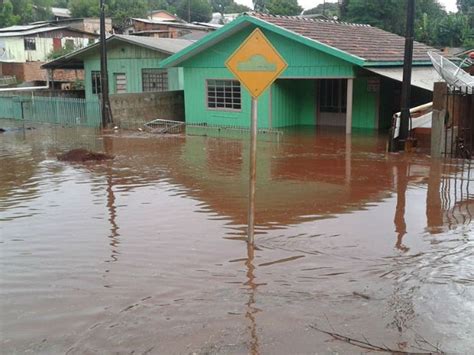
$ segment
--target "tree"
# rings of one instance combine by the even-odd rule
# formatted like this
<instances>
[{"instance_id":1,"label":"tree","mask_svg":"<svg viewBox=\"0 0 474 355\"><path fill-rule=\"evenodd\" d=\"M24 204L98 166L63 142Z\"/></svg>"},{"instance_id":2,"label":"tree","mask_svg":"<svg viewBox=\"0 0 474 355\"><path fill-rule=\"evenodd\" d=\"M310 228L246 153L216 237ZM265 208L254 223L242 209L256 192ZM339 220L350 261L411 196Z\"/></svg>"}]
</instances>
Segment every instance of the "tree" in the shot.
<instances>
[{"instance_id":1,"label":"tree","mask_svg":"<svg viewBox=\"0 0 474 355\"><path fill-rule=\"evenodd\" d=\"M178 4L176 10L178 16L185 19L189 22L209 22L212 17L212 8L207 0L181 0Z\"/></svg>"},{"instance_id":2,"label":"tree","mask_svg":"<svg viewBox=\"0 0 474 355\"><path fill-rule=\"evenodd\" d=\"M250 8L244 5L238 4L233 0L211 0L211 4L213 12L218 12L222 14L227 13L240 13L248 11L250 11Z\"/></svg>"},{"instance_id":3,"label":"tree","mask_svg":"<svg viewBox=\"0 0 474 355\"><path fill-rule=\"evenodd\" d=\"M344 20L347 21L359 23L365 23L394 33L401 34L404 32L405 16L405 6L400 6L400 0L349 0L347 6L347 11Z\"/></svg>"},{"instance_id":4,"label":"tree","mask_svg":"<svg viewBox=\"0 0 474 355\"><path fill-rule=\"evenodd\" d=\"M13 14L13 6L10 0L5 0L0 6L0 27L6 27L11 26L16 24L20 22L20 17Z\"/></svg>"},{"instance_id":5,"label":"tree","mask_svg":"<svg viewBox=\"0 0 474 355\"><path fill-rule=\"evenodd\" d=\"M467 24L467 18L461 14L455 14L451 13L440 21L436 27L435 31L436 41L438 45L445 46L454 47L458 47L462 46L463 42L463 34L466 28Z\"/></svg>"},{"instance_id":6,"label":"tree","mask_svg":"<svg viewBox=\"0 0 474 355\"><path fill-rule=\"evenodd\" d=\"M315 7L305 11L304 12L305 15L319 14L323 15L323 14L329 18L333 18L336 17L340 18L340 5L337 3L326 3L324 4L320 4Z\"/></svg>"},{"instance_id":7,"label":"tree","mask_svg":"<svg viewBox=\"0 0 474 355\"><path fill-rule=\"evenodd\" d=\"M122 26L127 18L133 17L142 18L146 18L148 13L148 5L146 0L108 0L107 2L109 5L106 14L111 17L113 22L114 26L118 27Z\"/></svg>"},{"instance_id":8,"label":"tree","mask_svg":"<svg viewBox=\"0 0 474 355\"><path fill-rule=\"evenodd\" d=\"M114 27L121 27L127 18L132 17L138 17L143 18L147 16L148 10L148 5L146 0L106 0L106 16L111 17ZM99 0L69 0L69 8L73 17L96 17L100 16Z\"/></svg>"},{"instance_id":9,"label":"tree","mask_svg":"<svg viewBox=\"0 0 474 355\"><path fill-rule=\"evenodd\" d=\"M266 9L270 14L277 15L286 15L290 16L299 15L303 10L301 6L299 6L297 0L269 0L266 5Z\"/></svg>"},{"instance_id":10,"label":"tree","mask_svg":"<svg viewBox=\"0 0 474 355\"><path fill-rule=\"evenodd\" d=\"M72 17L80 18L87 17L98 17L100 14L99 1L95 0L69 0L69 9L71 12Z\"/></svg>"},{"instance_id":11,"label":"tree","mask_svg":"<svg viewBox=\"0 0 474 355\"><path fill-rule=\"evenodd\" d=\"M457 0L456 3L459 11L464 14L468 14L470 12L474 11L474 0Z\"/></svg>"},{"instance_id":12,"label":"tree","mask_svg":"<svg viewBox=\"0 0 474 355\"><path fill-rule=\"evenodd\" d=\"M52 6L62 8L68 8L69 2L69 0L54 0L52 4Z\"/></svg>"},{"instance_id":13,"label":"tree","mask_svg":"<svg viewBox=\"0 0 474 355\"><path fill-rule=\"evenodd\" d=\"M226 13L241 13L251 11L251 9L247 6L235 3L233 0L230 5L228 5L225 9Z\"/></svg>"},{"instance_id":14,"label":"tree","mask_svg":"<svg viewBox=\"0 0 474 355\"><path fill-rule=\"evenodd\" d=\"M254 9L255 11L260 12L266 12L266 1L264 0L251 0L253 1Z\"/></svg>"}]
</instances>

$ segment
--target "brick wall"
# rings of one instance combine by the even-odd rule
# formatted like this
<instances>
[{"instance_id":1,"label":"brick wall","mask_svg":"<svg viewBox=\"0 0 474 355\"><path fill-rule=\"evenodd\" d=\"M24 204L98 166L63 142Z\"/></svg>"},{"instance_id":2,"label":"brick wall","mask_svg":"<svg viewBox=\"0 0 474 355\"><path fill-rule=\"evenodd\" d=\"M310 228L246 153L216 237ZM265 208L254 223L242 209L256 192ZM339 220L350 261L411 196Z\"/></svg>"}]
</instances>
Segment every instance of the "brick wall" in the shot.
<instances>
[{"instance_id":1,"label":"brick wall","mask_svg":"<svg viewBox=\"0 0 474 355\"><path fill-rule=\"evenodd\" d=\"M2 75L12 75L16 76L18 82L22 82L43 81L47 81L47 72L45 69L41 69L41 66L46 62L29 62L25 63L3 63L2 68ZM84 70L54 70L54 80L59 81L67 81L84 80Z\"/></svg>"},{"instance_id":2,"label":"brick wall","mask_svg":"<svg viewBox=\"0 0 474 355\"><path fill-rule=\"evenodd\" d=\"M58 70L54 70L54 80L57 81L69 81L73 82L77 80L84 80L84 70L70 70L56 69Z\"/></svg>"},{"instance_id":3,"label":"brick wall","mask_svg":"<svg viewBox=\"0 0 474 355\"><path fill-rule=\"evenodd\" d=\"M110 96L112 112L115 124L123 128L128 128L132 129L142 127L145 123L155 119L164 119L169 120L184 121L184 91L169 91L167 92L141 93L135 94L115 94Z\"/></svg>"}]
</instances>

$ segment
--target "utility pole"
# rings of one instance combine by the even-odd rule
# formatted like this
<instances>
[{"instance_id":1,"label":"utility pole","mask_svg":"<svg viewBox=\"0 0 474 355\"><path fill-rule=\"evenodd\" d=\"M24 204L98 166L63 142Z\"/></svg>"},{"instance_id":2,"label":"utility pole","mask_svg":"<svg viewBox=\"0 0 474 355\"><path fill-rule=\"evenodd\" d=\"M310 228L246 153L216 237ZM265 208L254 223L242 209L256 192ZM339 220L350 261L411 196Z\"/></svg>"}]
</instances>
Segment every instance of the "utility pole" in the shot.
<instances>
[{"instance_id":1,"label":"utility pole","mask_svg":"<svg viewBox=\"0 0 474 355\"><path fill-rule=\"evenodd\" d=\"M188 23L192 22L191 21L191 9L189 8L191 8L190 4L191 6L191 0L188 0Z\"/></svg>"},{"instance_id":2,"label":"utility pole","mask_svg":"<svg viewBox=\"0 0 474 355\"><path fill-rule=\"evenodd\" d=\"M106 32L105 25L105 0L100 0L100 52L101 70L100 74L101 86L101 109L102 127L105 128L113 122L110 104L109 95L108 75L107 64Z\"/></svg>"},{"instance_id":3,"label":"utility pole","mask_svg":"<svg viewBox=\"0 0 474 355\"><path fill-rule=\"evenodd\" d=\"M414 30L415 4L415 0L407 0L407 21L406 25L405 48L404 58L403 77L401 97L401 106L400 129L398 143L398 149L405 150L406 142L409 136L410 120L411 79L413 54Z\"/></svg>"}]
</instances>

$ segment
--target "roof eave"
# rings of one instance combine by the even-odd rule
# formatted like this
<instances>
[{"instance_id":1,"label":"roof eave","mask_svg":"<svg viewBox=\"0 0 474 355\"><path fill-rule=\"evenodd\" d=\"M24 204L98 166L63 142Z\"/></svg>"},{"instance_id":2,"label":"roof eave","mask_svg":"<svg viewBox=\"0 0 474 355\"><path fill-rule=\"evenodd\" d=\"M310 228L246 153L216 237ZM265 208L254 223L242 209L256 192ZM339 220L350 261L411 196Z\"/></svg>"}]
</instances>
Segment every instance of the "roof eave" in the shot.
<instances>
[{"instance_id":1,"label":"roof eave","mask_svg":"<svg viewBox=\"0 0 474 355\"><path fill-rule=\"evenodd\" d=\"M403 61L366 61L363 65L363 67L396 67L405 65ZM427 60L428 61L413 61L412 65L415 66L430 66L432 65L431 61Z\"/></svg>"}]
</instances>

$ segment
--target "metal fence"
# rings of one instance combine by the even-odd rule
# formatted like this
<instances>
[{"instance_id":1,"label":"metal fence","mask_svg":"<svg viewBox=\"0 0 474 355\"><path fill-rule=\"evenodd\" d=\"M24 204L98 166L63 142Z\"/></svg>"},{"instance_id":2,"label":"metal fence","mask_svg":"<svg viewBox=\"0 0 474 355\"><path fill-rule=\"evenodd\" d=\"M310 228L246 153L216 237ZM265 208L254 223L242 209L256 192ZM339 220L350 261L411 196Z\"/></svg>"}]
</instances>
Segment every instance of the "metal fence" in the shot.
<instances>
[{"instance_id":1,"label":"metal fence","mask_svg":"<svg viewBox=\"0 0 474 355\"><path fill-rule=\"evenodd\" d=\"M16 76L0 76L0 87L5 86L14 85L17 83Z\"/></svg>"},{"instance_id":2,"label":"metal fence","mask_svg":"<svg viewBox=\"0 0 474 355\"><path fill-rule=\"evenodd\" d=\"M449 156L458 158L471 159L474 155L474 94L471 88L466 87L462 88L448 88L445 105L447 114L445 120L444 151Z\"/></svg>"},{"instance_id":3,"label":"metal fence","mask_svg":"<svg viewBox=\"0 0 474 355\"><path fill-rule=\"evenodd\" d=\"M101 120L99 100L88 100L76 98L48 97L41 97L40 96L0 96L0 118L7 119L20 120L32 123L44 123L73 126L83 126L96 127L100 126Z\"/></svg>"}]
</instances>

